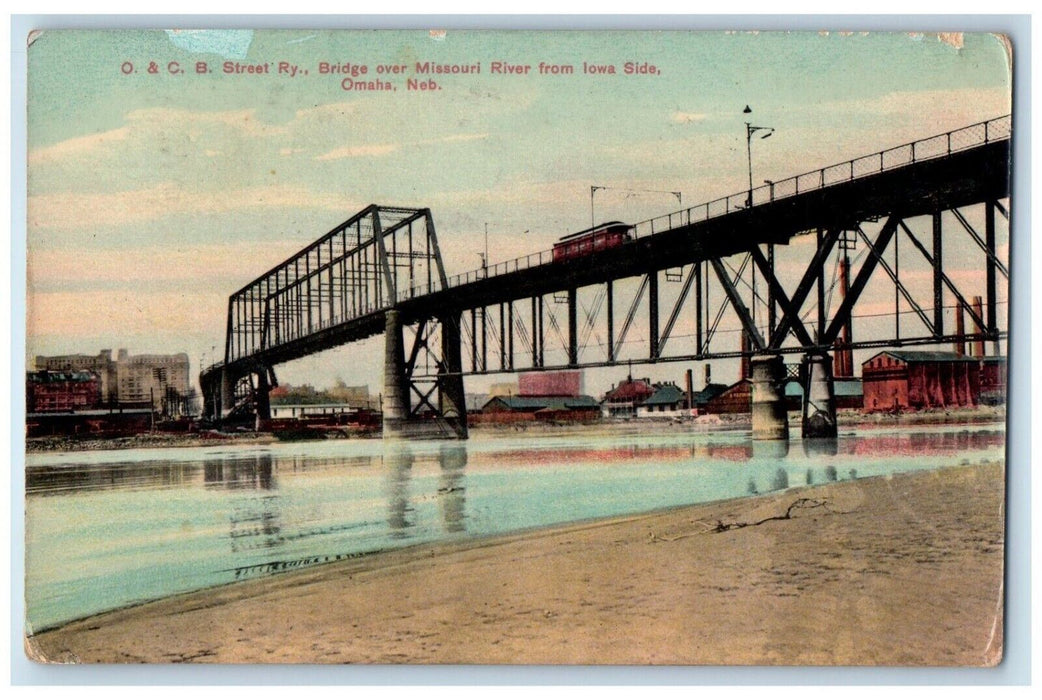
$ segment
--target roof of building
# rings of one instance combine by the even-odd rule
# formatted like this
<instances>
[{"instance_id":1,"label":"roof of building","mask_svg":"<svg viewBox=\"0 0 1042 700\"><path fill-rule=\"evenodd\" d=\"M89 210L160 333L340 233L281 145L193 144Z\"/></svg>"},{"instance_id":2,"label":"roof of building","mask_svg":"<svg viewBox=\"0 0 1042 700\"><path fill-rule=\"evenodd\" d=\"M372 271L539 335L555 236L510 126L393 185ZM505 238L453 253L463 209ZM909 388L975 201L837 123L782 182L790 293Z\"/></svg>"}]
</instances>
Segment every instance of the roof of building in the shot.
<instances>
[{"instance_id":1,"label":"roof of building","mask_svg":"<svg viewBox=\"0 0 1042 700\"><path fill-rule=\"evenodd\" d=\"M966 355L959 355L953 352L947 351L918 351L896 350L885 350L875 355L864 363L864 364L881 355L886 354L908 363L935 362L978 362L976 358Z\"/></svg>"},{"instance_id":2,"label":"roof of building","mask_svg":"<svg viewBox=\"0 0 1042 700\"><path fill-rule=\"evenodd\" d=\"M665 384L657 386L654 394L653 394L642 403L646 406L653 405L672 405L681 401L684 396L684 392L677 386L670 384Z\"/></svg>"},{"instance_id":3,"label":"roof of building","mask_svg":"<svg viewBox=\"0 0 1042 700\"><path fill-rule=\"evenodd\" d=\"M734 393L741 390L746 390L744 389L753 383L749 377L740 379L731 385L728 386L716 396L713 397L714 399L724 395Z\"/></svg>"},{"instance_id":4,"label":"roof of building","mask_svg":"<svg viewBox=\"0 0 1042 700\"><path fill-rule=\"evenodd\" d=\"M42 370L34 372L27 372L27 381L38 383L71 382L86 382L98 380L99 376L95 373L90 371L56 371Z\"/></svg>"},{"instance_id":5,"label":"roof of building","mask_svg":"<svg viewBox=\"0 0 1042 700\"><path fill-rule=\"evenodd\" d=\"M498 396L490 398L483 406L486 407L495 402L503 403L508 409L516 411L563 410L590 409L599 408L599 403L592 397L584 395L578 396L542 396L538 397L518 396Z\"/></svg>"},{"instance_id":6,"label":"roof of building","mask_svg":"<svg viewBox=\"0 0 1042 700\"><path fill-rule=\"evenodd\" d=\"M604 400L607 402L641 401L654 394L655 390L647 380L628 378L617 386L607 392Z\"/></svg>"},{"instance_id":7,"label":"roof of building","mask_svg":"<svg viewBox=\"0 0 1042 700\"><path fill-rule=\"evenodd\" d=\"M715 397L727 390L728 386L724 384L715 384L711 383L706 385L698 392L694 394L693 401L696 406L703 405Z\"/></svg>"}]
</instances>

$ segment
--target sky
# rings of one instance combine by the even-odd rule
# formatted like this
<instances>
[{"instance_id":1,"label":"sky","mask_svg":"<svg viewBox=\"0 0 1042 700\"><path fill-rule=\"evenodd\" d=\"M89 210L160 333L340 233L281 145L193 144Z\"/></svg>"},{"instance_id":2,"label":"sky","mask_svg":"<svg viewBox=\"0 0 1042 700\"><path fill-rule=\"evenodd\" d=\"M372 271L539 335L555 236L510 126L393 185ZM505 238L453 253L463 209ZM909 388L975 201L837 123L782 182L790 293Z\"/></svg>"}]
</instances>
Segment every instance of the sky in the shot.
<instances>
[{"instance_id":1,"label":"sky","mask_svg":"<svg viewBox=\"0 0 1042 700\"><path fill-rule=\"evenodd\" d=\"M37 354L95 353L104 348L189 354L194 371L222 353L228 295L369 204L431 208L448 274L479 268L486 224L491 263L548 248L560 236L590 226L592 202L595 219L637 221L680 208L673 192L680 192L685 207L747 188L745 121L775 129L770 139L753 141L752 163L756 185L1009 113L1011 87L1008 49L998 36L882 33L375 31L57 31L37 35L28 52L28 223L27 363ZM282 382L330 386L336 378L379 390L381 373L379 343L370 340L275 368ZM320 74L320 63L368 67L354 79L387 81L397 90L344 90L344 73ZM423 62L482 66L479 74L414 76L414 65ZM797 274L806 248L794 244L780 274ZM603 391L619 372L599 372L587 380L587 390ZM970 257L952 265L952 276L980 277ZM574 66L573 75L539 75L539 63ZM267 67L267 73L224 73L225 62ZM493 62L531 66L527 73L493 74ZM438 82L438 90L408 90L406 77ZM649 369L653 378L681 379L682 367ZM583 63L616 68L614 75L584 73ZM407 65L407 75L378 75L380 66ZM650 67L643 75L624 75L625 62ZM480 390L499 378L468 380L468 392ZM280 61L297 74L278 74Z\"/></svg>"}]
</instances>

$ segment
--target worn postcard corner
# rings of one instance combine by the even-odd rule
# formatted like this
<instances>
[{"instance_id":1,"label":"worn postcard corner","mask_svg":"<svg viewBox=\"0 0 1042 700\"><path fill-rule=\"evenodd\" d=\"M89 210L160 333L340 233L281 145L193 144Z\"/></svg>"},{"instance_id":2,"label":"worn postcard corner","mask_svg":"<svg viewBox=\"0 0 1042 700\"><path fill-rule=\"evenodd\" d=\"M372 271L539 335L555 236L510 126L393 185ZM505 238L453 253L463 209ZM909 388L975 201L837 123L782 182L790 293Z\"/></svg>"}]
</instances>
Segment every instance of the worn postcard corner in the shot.
<instances>
[{"instance_id":1,"label":"worn postcard corner","mask_svg":"<svg viewBox=\"0 0 1042 700\"><path fill-rule=\"evenodd\" d=\"M28 75L25 532L25 656L41 663L248 663L995 666L1003 659L1007 367L1009 316L1012 43L1005 36L977 32L615 31L122 29L31 32Z\"/></svg>"}]
</instances>

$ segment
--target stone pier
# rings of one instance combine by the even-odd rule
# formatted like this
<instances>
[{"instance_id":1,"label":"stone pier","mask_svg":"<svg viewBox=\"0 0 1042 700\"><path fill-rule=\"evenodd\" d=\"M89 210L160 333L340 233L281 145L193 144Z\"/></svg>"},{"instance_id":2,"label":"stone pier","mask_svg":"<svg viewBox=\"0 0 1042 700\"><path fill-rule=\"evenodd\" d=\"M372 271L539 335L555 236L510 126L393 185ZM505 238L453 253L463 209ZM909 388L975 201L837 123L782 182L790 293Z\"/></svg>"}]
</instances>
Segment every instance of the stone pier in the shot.
<instances>
[{"instance_id":1,"label":"stone pier","mask_svg":"<svg viewBox=\"0 0 1042 700\"><path fill-rule=\"evenodd\" d=\"M789 435L788 426L788 419L783 391L783 384L785 377L785 367L782 357L777 355L752 356L750 363L752 384L751 401L752 436L753 440L787 440Z\"/></svg>"},{"instance_id":2,"label":"stone pier","mask_svg":"<svg viewBox=\"0 0 1042 700\"><path fill-rule=\"evenodd\" d=\"M382 420L384 437L402 436L409 418L410 408L408 390L404 371L405 366L403 332L398 310L387 310L385 314L385 348L384 371L384 389L382 405Z\"/></svg>"},{"instance_id":3,"label":"stone pier","mask_svg":"<svg viewBox=\"0 0 1042 700\"><path fill-rule=\"evenodd\" d=\"M805 379L802 416L802 438L833 438L837 436L837 424L831 358L825 353L811 353L804 356L802 360Z\"/></svg>"}]
</instances>

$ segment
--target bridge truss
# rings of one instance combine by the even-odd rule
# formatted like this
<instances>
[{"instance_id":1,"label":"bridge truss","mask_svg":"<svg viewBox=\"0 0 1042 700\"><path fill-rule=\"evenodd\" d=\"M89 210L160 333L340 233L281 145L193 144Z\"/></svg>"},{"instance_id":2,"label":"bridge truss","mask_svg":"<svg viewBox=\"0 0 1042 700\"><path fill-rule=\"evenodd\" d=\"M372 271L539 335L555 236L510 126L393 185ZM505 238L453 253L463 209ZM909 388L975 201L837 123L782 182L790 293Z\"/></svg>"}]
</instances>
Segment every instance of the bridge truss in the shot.
<instances>
[{"instance_id":1,"label":"bridge truss","mask_svg":"<svg viewBox=\"0 0 1042 700\"><path fill-rule=\"evenodd\" d=\"M680 361L703 361L767 353L805 353L963 342L997 341L1004 337L1008 280L1009 200L998 199L907 218L895 213L840 227L801 232L785 245L755 244L748 252L645 273L641 275L487 306L473 306L462 313L464 372L478 374Z\"/></svg>"},{"instance_id":2,"label":"bridge truss","mask_svg":"<svg viewBox=\"0 0 1042 700\"><path fill-rule=\"evenodd\" d=\"M229 297L224 361L201 374L207 414L220 419L241 410L263 415L276 364L382 333L385 337L384 420L404 424L424 416L451 422L457 435L466 435L463 375L724 358L835 353L844 358L840 372L852 374L852 349L973 341L999 341L1005 337L1005 284L1008 280L1010 116L1006 116L823 168L633 225L626 244L574 259L559 260L548 250L447 278L430 210L370 205L297 254L262 275Z\"/></svg>"}]
</instances>

